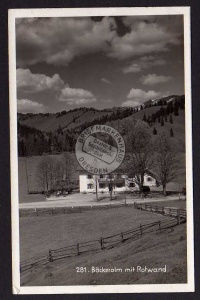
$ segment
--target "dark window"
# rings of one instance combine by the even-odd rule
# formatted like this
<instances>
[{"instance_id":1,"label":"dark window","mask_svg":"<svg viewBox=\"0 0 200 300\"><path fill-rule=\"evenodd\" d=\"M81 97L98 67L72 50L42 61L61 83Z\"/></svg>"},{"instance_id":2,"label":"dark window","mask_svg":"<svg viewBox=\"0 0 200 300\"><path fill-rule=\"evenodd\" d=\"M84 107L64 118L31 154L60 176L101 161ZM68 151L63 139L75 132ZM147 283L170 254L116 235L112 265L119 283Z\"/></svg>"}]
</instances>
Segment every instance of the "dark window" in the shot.
<instances>
[{"instance_id":1,"label":"dark window","mask_svg":"<svg viewBox=\"0 0 200 300\"><path fill-rule=\"evenodd\" d=\"M124 183L116 183L116 187L119 188L124 187Z\"/></svg>"},{"instance_id":2,"label":"dark window","mask_svg":"<svg viewBox=\"0 0 200 300\"><path fill-rule=\"evenodd\" d=\"M149 181L149 182L153 180L150 176L149 178L148 176L147 181Z\"/></svg>"},{"instance_id":3,"label":"dark window","mask_svg":"<svg viewBox=\"0 0 200 300\"><path fill-rule=\"evenodd\" d=\"M87 189L92 189L93 188L93 184L87 184Z\"/></svg>"},{"instance_id":4,"label":"dark window","mask_svg":"<svg viewBox=\"0 0 200 300\"><path fill-rule=\"evenodd\" d=\"M92 175L87 175L88 180L89 179L92 179Z\"/></svg>"},{"instance_id":5,"label":"dark window","mask_svg":"<svg viewBox=\"0 0 200 300\"><path fill-rule=\"evenodd\" d=\"M100 178L104 178L104 175L100 175Z\"/></svg>"},{"instance_id":6,"label":"dark window","mask_svg":"<svg viewBox=\"0 0 200 300\"><path fill-rule=\"evenodd\" d=\"M116 176L119 180L120 178L121 180L122 176L121 174L117 174Z\"/></svg>"},{"instance_id":7,"label":"dark window","mask_svg":"<svg viewBox=\"0 0 200 300\"><path fill-rule=\"evenodd\" d=\"M135 183L131 183L133 182L129 183L129 186L130 188L135 187Z\"/></svg>"},{"instance_id":8,"label":"dark window","mask_svg":"<svg viewBox=\"0 0 200 300\"><path fill-rule=\"evenodd\" d=\"M99 188L105 188L106 186L106 184L104 183L99 183Z\"/></svg>"}]
</instances>

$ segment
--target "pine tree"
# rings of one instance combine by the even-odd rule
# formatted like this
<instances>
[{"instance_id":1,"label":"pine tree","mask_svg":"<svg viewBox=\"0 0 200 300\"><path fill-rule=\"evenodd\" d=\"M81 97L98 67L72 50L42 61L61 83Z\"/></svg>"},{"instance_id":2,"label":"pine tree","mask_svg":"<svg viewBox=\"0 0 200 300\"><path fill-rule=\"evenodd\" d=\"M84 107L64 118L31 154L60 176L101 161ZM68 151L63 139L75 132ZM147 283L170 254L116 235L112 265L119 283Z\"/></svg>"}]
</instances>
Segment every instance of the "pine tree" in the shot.
<instances>
[{"instance_id":1,"label":"pine tree","mask_svg":"<svg viewBox=\"0 0 200 300\"><path fill-rule=\"evenodd\" d=\"M163 125L164 127L164 121L162 116L161 118L161 123L160 121L162 127Z\"/></svg>"},{"instance_id":2,"label":"pine tree","mask_svg":"<svg viewBox=\"0 0 200 300\"><path fill-rule=\"evenodd\" d=\"M173 124L173 119L171 114L170 117L170 123Z\"/></svg>"},{"instance_id":3,"label":"pine tree","mask_svg":"<svg viewBox=\"0 0 200 300\"><path fill-rule=\"evenodd\" d=\"M169 102L167 105L167 106L166 110L168 115L172 113L173 113L173 108L174 110L172 102Z\"/></svg>"},{"instance_id":4,"label":"pine tree","mask_svg":"<svg viewBox=\"0 0 200 300\"><path fill-rule=\"evenodd\" d=\"M145 122L147 121L147 118L145 112L142 120Z\"/></svg>"},{"instance_id":5,"label":"pine tree","mask_svg":"<svg viewBox=\"0 0 200 300\"><path fill-rule=\"evenodd\" d=\"M153 135L157 135L157 131L155 127L154 127L153 131Z\"/></svg>"},{"instance_id":6,"label":"pine tree","mask_svg":"<svg viewBox=\"0 0 200 300\"><path fill-rule=\"evenodd\" d=\"M178 113L179 107L177 101L174 103L174 116L178 116L180 114Z\"/></svg>"},{"instance_id":7,"label":"pine tree","mask_svg":"<svg viewBox=\"0 0 200 300\"><path fill-rule=\"evenodd\" d=\"M170 137L174 137L173 129L171 127L170 132Z\"/></svg>"}]
</instances>

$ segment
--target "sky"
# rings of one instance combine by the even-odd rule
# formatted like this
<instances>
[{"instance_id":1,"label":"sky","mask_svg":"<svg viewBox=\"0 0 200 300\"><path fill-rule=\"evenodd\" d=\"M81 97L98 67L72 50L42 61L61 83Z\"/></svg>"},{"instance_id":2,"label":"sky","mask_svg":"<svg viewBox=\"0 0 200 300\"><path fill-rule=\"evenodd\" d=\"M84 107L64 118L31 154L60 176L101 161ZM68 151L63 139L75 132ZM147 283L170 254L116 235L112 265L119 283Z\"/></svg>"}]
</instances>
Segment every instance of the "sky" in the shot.
<instances>
[{"instance_id":1,"label":"sky","mask_svg":"<svg viewBox=\"0 0 200 300\"><path fill-rule=\"evenodd\" d=\"M97 109L102 109L114 107L130 106L134 107L143 103L148 100L158 99L164 96L184 94L184 70L183 15L163 15L158 16L90 17L79 17L71 18L67 17L51 18L30 18L16 19L16 57L17 79L17 100L18 112L25 113L51 113L83 107L93 107Z\"/></svg>"}]
</instances>

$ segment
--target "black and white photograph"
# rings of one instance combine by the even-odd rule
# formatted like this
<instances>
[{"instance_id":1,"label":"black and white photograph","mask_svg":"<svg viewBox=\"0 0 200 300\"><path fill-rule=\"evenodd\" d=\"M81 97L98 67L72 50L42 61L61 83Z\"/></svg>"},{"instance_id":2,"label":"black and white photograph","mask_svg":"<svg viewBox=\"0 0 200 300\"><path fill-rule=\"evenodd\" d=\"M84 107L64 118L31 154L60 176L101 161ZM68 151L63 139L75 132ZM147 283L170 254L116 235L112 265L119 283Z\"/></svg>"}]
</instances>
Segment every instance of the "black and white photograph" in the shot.
<instances>
[{"instance_id":1,"label":"black and white photograph","mask_svg":"<svg viewBox=\"0 0 200 300\"><path fill-rule=\"evenodd\" d=\"M190 7L146 8L39 9L9 10L10 120L11 146L12 245L13 293L109 293L164 292L194 292L193 216L192 163L190 48Z\"/></svg>"}]
</instances>

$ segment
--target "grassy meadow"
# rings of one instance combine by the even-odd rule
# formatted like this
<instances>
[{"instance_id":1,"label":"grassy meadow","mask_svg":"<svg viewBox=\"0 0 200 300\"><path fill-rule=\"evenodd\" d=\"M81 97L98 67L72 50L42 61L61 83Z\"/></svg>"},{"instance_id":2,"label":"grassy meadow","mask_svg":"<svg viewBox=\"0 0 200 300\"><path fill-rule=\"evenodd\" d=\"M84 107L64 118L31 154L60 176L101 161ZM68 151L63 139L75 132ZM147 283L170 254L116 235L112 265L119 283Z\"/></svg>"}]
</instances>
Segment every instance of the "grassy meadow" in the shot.
<instances>
[{"instance_id":1,"label":"grassy meadow","mask_svg":"<svg viewBox=\"0 0 200 300\"><path fill-rule=\"evenodd\" d=\"M155 232L143 236L138 240L125 243L120 246L115 248L94 253L81 254L80 256L68 258L56 261L40 268L36 268L21 274L21 284L25 286L34 285L60 285L129 284L162 283L182 283L186 282L186 229L184 224L176 227L172 230L166 229L160 232ZM141 224L145 224L160 220L164 220L168 217L149 212L137 210L133 208L119 208L107 211L96 211L77 214L40 217L24 217L20 218L20 256L22 261L35 255L47 253L49 249L55 249L90 240L111 235L137 227ZM140 273L136 272L132 273L90 273L91 267L118 268L130 268L134 266L146 266L150 268L163 267L166 265L167 269L167 273ZM76 267L87 267L87 273L76 273Z\"/></svg>"}]
</instances>

